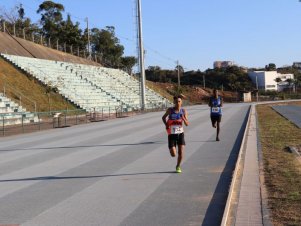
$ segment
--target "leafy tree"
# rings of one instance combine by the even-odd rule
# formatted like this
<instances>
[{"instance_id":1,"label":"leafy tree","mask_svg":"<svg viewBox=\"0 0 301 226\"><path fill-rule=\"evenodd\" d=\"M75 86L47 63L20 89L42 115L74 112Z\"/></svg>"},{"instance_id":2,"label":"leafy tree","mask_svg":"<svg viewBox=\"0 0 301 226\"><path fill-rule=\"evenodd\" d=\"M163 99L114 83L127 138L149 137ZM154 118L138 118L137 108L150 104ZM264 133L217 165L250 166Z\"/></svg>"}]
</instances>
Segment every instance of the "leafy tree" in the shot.
<instances>
[{"instance_id":1,"label":"leafy tree","mask_svg":"<svg viewBox=\"0 0 301 226\"><path fill-rule=\"evenodd\" d=\"M177 71L179 70L181 75L183 72L184 74L184 70L183 66L179 65L178 64L175 68L176 72Z\"/></svg>"},{"instance_id":2,"label":"leafy tree","mask_svg":"<svg viewBox=\"0 0 301 226\"><path fill-rule=\"evenodd\" d=\"M269 63L269 64L265 66L265 69L268 71L275 71L277 69L275 64L273 63Z\"/></svg>"},{"instance_id":3,"label":"leafy tree","mask_svg":"<svg viewBox=\"0 0 301 226\"><path fill-rule=\"evenodd\" d=\"M121 57L121 61L122 69L128 73L128 74L132 74L132 70L136 63L137 63L137 59L135 57L131 56L127 56L125 57Z\"/></svg>"},{"instance_id":4,"label":"leafy tree","mask_svg":"<svg viewBox=\"0 0 301 226\"><path fill-rule=\"evenodd\" d=\"M286 80L286 81L288 84L290 92L291 92L291 85L294 84L294 79L289 78L287 79Z\"/></svg>"},{"instance_id":5,"label":"leafy tree","mask_svg":"<svg viewBox=\"0 0 301 226\"><path fill-rule=\"evenodd\" d=\"M82 39L82 31L79 27L79 23L77 21L75 24L72 22L70 14L67 15L67 19L66 21L62 21L60 26L61 28L61 32L59 38L60 43L65 43L69 46L84 48L85 44L85 43Z\"/></svg>"},{"instance_id":6,"label":"leafy tree","mask_svg":"<svg viewBox=\"0 0 301 226\"><path fill-rule=\"evenodd\" d=\"M97 53L99 53L102 57L103 61L113 67L117 68L121 66L121 58L124 52L124 47L119 43L119 39L115 36L115 28L112 26L108 26L104 29L100 30L96 28L92 29L92 50Z\"/></svg>"},{"instance_id":7,"label":"leafy tree","mask_svg":"<svg viewBox=\"0 0 301 226\"><path fill-rule=\"evenodd\" d=\"M41 19L42 31L43 33L47 38L56 39L60 36L61 29L60 25L61 25L63 17L62 16L62 12L64 11L64 7L62 4L56 3L52 1L44 1L43 3L39 5L39 7L37 11L37 13L41 13Z\"/></svg>"},{"instance_id":8,"label":"leafy tree","mask_svg":"<svg viewBox=\"0 0 301 226\"><path fill-rule=\"evenodd\" d=\"M18 9L19 18L22 20L23 20L25 15L25 11L22 4L21 3Z\"/></svg>"}]
</instances>

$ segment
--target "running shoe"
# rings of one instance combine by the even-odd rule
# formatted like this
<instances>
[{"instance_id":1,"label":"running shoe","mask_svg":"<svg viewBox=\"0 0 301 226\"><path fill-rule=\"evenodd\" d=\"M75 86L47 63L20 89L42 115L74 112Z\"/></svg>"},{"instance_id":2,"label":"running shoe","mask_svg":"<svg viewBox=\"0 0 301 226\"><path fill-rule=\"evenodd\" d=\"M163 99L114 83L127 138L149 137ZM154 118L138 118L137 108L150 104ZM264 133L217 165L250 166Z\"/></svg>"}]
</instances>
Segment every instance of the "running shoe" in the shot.
<instances>
[{"instance_id":1,"label":"running shoe","mask_svg":"<svg viewBox=\"0 0 301 226\"><path fill-rule=\"evenodd\" d=\"M176 173L181 173L182 171L180 167L176 167Z\"/></svg>"}]
</instances>

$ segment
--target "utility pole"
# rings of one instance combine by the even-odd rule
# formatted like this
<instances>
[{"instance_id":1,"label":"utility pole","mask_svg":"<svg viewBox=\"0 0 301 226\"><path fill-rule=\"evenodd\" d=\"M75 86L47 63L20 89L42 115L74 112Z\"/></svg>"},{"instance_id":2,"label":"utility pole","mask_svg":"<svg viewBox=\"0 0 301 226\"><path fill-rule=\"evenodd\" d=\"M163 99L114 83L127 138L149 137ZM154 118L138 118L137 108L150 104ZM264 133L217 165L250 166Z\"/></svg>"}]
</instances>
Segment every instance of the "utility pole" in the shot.
<instances>
[{"instance_id":1,"label":"utility pole","mask_svg":"<svg viewBox=\"0 0 301 226\"><path fill-rule=\"evenodd\" d=\"M91 59L90 45L90 41L89 26L88 17L86 17L87 26L87 30L88 44L88 59Z\"/></svg>"},{"instance_id":2,"label":"utility pole","mask_svg":"<svg viewBox=\"0 0 301 226\"><path fill-rule=\"evenodd\" d=\"M139 0L137 0L137 8L138 26L138 35L139 53L139 61L140 67L141 85L141 109L144 110L145 110L146 99L145 96L145 76L144 57L144 50L143 46L142 29L142 24L141 5L141 1Z\"/></svg>"},{"instance_id":3,"label":"utility pole","mask_svg":"<svg viewBox=\"0 0 301 226\"><path fill-rule=\"evenodd\" d=\"M257 88L256 95L256 100L258 103L258 91L259 93L258 86L258 79L256 74L256 90Z\"/></svg>"},{"instance_id":4,"label":"utility pole","mask_svg":"<svg viewBox=\"0 0 301 226\"><path fill-rule=\"evenodd\" d=\"M206 88L205 79L205 75L203 75L203 88L205 89Z\"/></svg>"},{"instance_id":5,"label":"utility pole","mask_svg":"<svg viewBox=\"0 0 301 226\"><path fill-rule=\"evenodd\" d=\"M179 62L177 59L177 68L178 82L178 92L180 89L180 73Z\"/></svg>"}]
</instances>

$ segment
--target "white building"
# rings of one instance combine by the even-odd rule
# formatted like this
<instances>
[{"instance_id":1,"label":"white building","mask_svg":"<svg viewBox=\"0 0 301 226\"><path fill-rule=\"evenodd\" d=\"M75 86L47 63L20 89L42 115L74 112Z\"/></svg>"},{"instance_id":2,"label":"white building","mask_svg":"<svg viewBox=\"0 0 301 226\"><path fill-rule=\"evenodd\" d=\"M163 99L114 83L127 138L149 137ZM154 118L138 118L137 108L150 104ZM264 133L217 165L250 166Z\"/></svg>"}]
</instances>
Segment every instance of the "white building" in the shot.
<instances>
[{"instance_id":1,"label":"white building","mask_svg":"<svg viewBox=\"0 0 301 226\"><path fill-rule=\"evenodd\" d=\"M289 86L290 84L285 80L290 79L294 79L294 75L292 74L281 74L276 72L278 71L253 71L248 73L248 75L251 79L254 85L258 84L257 85L259 90L263 90L267 91L269 90L278 91L282 91L283 89L292 87L294 85ZM277 85L276 78L281 78L281 83L280 81Z\"/></svg>"}]
</instances>

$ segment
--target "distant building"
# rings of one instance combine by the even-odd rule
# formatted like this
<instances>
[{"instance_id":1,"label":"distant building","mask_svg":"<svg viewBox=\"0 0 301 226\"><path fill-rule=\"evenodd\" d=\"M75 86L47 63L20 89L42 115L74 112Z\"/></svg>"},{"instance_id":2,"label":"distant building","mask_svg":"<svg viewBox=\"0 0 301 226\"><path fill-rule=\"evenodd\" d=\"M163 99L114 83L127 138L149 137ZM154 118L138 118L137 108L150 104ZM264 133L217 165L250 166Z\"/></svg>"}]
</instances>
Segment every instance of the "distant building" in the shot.
<instances>
[{"instance_id":1,"label":"distant building","mask_svg":"<svg viewBox=\"0 0 301 226\"><path fill-rule=\"evenodd\" d=\"M253 71L248 73L248 75L251 79L254 85L258 84L257 85L259 90L263 90L268 91L268 90L279 91L283 91L284 89L292 87L292 85L285 81L288 79L294 79L294 75L292 74L281 74L276 72L278 71ZM277 85L276 78L281 78L281 83L280 81Z\"/></svg>"},{"instance_id":2,"label":"distant building","mask_svg":"<svg viewBox=\"0 0 301 226\"><path fill-rule=\"evenodd\" d=\"M215 61L213 67L214 65L214 69L219 68L225 68L233 66L235 66L234 62L232 61Z\"/></svg>"}]
</instances>

